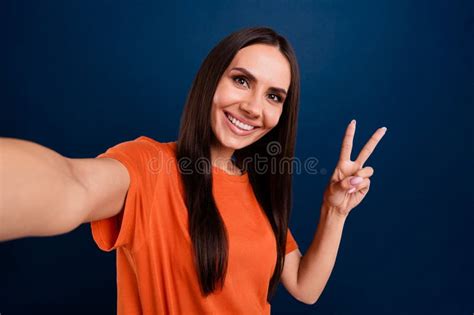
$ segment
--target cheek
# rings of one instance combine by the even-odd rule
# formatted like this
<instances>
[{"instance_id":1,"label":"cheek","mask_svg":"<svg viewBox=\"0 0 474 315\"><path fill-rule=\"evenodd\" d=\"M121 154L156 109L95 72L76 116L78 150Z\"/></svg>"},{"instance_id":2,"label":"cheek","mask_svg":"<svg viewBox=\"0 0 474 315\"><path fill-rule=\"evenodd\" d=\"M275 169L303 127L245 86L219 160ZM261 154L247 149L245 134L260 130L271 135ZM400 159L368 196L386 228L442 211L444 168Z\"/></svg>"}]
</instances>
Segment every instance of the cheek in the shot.
<instances>
[{"instance_id":1,"label":"cheek","mask_svg":"<svg viewBox=\"0 0 474 315\"><path fill-rule=\"evenodd\" d=\"M274 128L278 123L282 113L282 108L270 108L272 109L268 109L265 113L265 124L267 128Z\"/></svg>"},{"instance_id":2,"label":"cheek","mask_svg":"<svg viewBox=\"0 0 474 315\"><path fill-rule=\"evenodd\" d=\"M215 105L220 103L221 102L220 99L220 94L218 90L216 90L216 91L213 98L213 110L215 106Z\"/></svg>"},{"instance_id":3,"label":"cheek","mask_svg":"<svg viewBox=\"0 0 474 315\"><path fill-rule=\"evenodd\" d=\"M223 107L237 103L241 98L239 91L226 84L221 84L216 90L213 100L214 104L218 107Z\"/></svg>"},{"instance_id":4,"label":"cheek","mask_svg":"<svg viewBox=\"0 0 474 315\"><path fill-rule=\"evenodd\" d=\"M223 104L222 94L220 90L218 89L217 89L214 95L211 110L211 122L214 128L216 121L216 120L220 106L221 108Z\"/></svg>"}]
</instances>

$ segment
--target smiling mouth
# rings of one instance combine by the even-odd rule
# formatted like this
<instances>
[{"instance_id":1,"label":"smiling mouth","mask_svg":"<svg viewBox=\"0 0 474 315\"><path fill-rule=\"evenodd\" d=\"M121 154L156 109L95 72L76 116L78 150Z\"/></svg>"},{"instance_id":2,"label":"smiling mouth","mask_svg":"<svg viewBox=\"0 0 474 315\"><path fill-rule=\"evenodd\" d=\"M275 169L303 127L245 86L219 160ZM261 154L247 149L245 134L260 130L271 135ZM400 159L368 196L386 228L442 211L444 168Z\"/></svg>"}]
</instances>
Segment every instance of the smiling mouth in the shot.
<instances>
[{"instance_id":1,"label":"smiling mouth","mask_svg":"<svg viewBox=\"0 0 474 315\"><path fill-rule=\"evenodd\" d=\"M238 128L245 131L249 131L253 130L257 127L246 124L240 121L229 113L225 112L225 114L228 120L234 125Z\"/></svg>"}]
</instances>

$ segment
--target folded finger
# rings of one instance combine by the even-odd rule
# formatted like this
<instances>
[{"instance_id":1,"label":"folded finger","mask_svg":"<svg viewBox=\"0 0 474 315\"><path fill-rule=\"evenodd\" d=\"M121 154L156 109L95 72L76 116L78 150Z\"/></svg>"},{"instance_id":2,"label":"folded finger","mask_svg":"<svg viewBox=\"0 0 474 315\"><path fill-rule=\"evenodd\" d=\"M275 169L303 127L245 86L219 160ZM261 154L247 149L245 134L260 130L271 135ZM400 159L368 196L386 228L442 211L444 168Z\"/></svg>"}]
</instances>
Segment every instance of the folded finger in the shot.
<instances>
[{"instance_id":1,"label":"folded finger","mask_svg":"<svg viewBox=\"0 0 474 315\"><path fill-rule=\"evenodd\" d=\"M357 171L354 175L355 176L357 176L367 178L371 177L374 173L374 169L372 167L368 166Z\"/></svg>"},{"instance_id":2,"label":"folded finger","mask_svg":"<svg viewBox=\"0 0 474 315\"><path fill-rule=\"evenodd\" d=\"M353 185L352 184L353 188L349 189L348 192L349 193L353 193L357 191L360 191L366 189L370 186L370 179L368 178L364 178L360 183Z\"/></svg>"}]
</instances>

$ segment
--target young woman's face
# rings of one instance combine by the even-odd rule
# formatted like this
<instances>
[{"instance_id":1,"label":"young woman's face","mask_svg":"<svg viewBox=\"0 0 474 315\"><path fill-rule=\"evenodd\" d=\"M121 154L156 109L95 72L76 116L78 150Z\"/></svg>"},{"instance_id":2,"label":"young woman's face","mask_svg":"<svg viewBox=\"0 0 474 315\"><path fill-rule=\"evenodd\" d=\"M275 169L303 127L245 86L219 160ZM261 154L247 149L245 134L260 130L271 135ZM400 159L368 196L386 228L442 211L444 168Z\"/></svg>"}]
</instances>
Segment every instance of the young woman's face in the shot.
<instances>
[{"instance_id":1,"label":"young woman's face","mask_svg":"<svg viewBox=\"0 0 474 315\"><path fill-rule=\"evenodd\" d=\"M245 47L239 51L223 74L219 82L214 95L211 113L211 123L213 132L220 145L226 148L237 150L247 146L255 142L266 134L277 125L283 110L283 106L291 80L291 71L289 62L277 47L261 44L256 44Z\"/></svg>"}]
</instances>

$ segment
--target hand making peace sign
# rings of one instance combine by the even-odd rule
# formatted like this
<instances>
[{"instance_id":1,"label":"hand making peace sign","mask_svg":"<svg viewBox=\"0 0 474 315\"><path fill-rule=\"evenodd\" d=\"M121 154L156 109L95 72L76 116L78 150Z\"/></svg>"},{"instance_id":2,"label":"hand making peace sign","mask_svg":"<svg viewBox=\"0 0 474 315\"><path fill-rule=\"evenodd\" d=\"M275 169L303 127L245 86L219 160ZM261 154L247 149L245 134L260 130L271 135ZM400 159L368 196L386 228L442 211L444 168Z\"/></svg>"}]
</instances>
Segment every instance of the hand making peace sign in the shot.
<instances>
[{"instance_id":1,"label":"hand making peace sign","mask_svg":"<svg viewBox=\"0 0 474 315\"><path fill-rule=\"evenodd\" d=\"M369 166L365 167L363 166L372 153L377 145L384 135L387 129L384 127L377 130L365 145L355 161L351 161L351 154L356 125L355 119L348 126L343 141L339 160L337 164L334 172L324 193L323 202L329 207L335 210L339 215L347 216L351 210L361 202L369 190L370 186L370 178L374 172L373 168Z\"/></svg>"}]
</instances>

